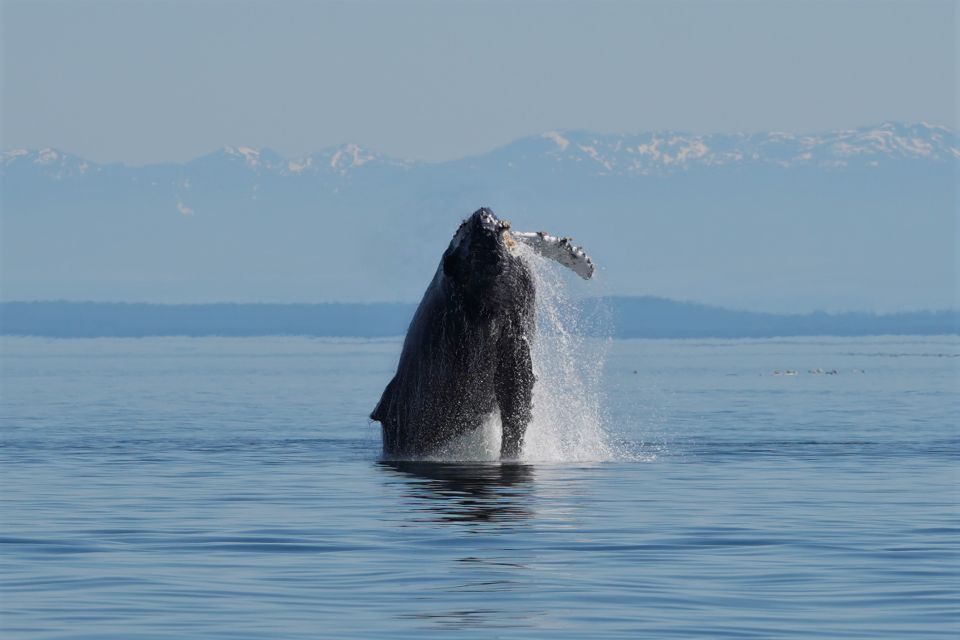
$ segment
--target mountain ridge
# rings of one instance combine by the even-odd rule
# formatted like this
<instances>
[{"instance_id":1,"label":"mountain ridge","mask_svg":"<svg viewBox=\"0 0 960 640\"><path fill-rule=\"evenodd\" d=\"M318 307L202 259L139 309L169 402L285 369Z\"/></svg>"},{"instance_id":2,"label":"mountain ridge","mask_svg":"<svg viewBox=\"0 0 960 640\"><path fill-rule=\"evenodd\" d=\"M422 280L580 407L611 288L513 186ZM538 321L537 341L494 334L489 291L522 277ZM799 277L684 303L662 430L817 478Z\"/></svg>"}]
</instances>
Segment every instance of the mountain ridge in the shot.
<instances>
[{"instance_id":1,"label":"mountain ridge","mask_svg":"<svg viewBox=\"0 0 960 640\"><path fill-rule=\"evenodd\" d=\"M811 133L774 131L753 133L695 133L667 130L623 134L591 132L587 130L554 130L519 138L486 152L439 162L427 162L395 158L350 142L325 148L309 154L285 157L269 148L242 145L228 146L181 163L169 162L132 165L121 163L97 163L55 148L5 150L0 161L0 175L13 168L20 168L26 163L60 171L47 174L55 178L119 168L130 171L167 167L188 167L220 159L241 163L248 169L283 176L298 176L329 171L343 176L365 165L377 165L403 169L469 163L485 156L496 156L517 148L535 149L553 161L594 162L597 173L648 175L655 171L730 164L773 164L783 166L815 166L841 168L860 160L870 163L885 160L923 159L935 161L960 159L960 136L951 128L924 122L912 123L889 121L876 125Z\"/></svg>"}]
</instances>

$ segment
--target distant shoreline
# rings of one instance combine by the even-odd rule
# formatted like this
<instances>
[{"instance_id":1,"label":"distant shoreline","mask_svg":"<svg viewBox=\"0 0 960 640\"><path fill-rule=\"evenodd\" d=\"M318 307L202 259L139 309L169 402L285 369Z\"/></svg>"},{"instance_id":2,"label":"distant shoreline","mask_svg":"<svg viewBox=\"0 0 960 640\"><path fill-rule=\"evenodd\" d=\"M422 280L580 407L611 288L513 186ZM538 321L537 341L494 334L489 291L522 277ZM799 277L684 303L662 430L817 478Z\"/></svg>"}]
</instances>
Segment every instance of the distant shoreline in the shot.
<instances>
[{"instance_id":1,"label":"distant shoreline","mask_svg":"<svg viewBox=\"0 0 960 640\"><path fill-rule=\"evenodd\" d=\"M165 304L43 301L39 302L0 302L0 335L66 338L193 336L253 337L291 335L342 338L389 338L403 336L417 305L410 303L371 303L265 304L247 303ZM866 312L790 314L776 314L733 310L654 297L612 297L586 300L582 305L582 332L591 335L611 335L618 338L759 338L813 336L932 335L960 335L960 311L948 310L875 314Z\"/></svg>"}]
</instances>

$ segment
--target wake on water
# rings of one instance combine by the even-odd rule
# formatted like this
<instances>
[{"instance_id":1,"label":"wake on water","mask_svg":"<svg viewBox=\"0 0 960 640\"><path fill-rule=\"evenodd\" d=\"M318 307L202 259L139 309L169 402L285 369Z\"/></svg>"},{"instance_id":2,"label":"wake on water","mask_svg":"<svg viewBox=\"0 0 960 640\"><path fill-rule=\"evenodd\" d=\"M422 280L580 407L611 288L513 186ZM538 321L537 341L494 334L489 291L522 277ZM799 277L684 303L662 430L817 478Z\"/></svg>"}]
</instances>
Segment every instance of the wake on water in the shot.
<instances>
[{"instance_id":1,"label":"wake on water","mask_svg":"<svg viewBox=\"0 0 960 640\"><path fill-rule=\"evenodd\" d=\"M571 276L555 263L541 256L528 247L520 245L518 252L528 263L535 278L537 331L532 352L536 381L533 394L533 417L527 429L521 458L521 462L580 462L612 460L624 457L608 433L603 409L602 370L611 339L586 338L585 334L588 328L595 334L605 329L603 314L596 311L588 318L583 305L571 295ZM499 461L501 427L499 413L494 413L480 429L453 441L429 459L435 461Z\"/></svg>"}]
</instances>

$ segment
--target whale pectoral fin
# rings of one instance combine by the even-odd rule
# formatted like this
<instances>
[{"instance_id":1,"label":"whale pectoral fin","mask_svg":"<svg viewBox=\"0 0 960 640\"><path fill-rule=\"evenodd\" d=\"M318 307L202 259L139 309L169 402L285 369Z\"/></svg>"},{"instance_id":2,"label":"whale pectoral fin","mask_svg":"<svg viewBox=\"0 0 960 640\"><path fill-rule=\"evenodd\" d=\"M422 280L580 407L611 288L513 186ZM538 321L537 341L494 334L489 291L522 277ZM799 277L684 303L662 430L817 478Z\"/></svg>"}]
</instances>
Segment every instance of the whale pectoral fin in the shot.
<instances>
[{"instance_id":1,"label":"whale pectoral fin","mask_svg":"<svg viewBox=\"0 0 960 640\"><path fill-rule=\"evenodd\" d=\"M512 238L529 246L538 253L572 270L584 279L589 279L593 276L595 268L591 259L581 247L573 244L570 238L552 236L545 232L519 232L515 231L511 233Z\"/></svg>"},{"instance_id":2,"label":"whale pectoral fin","mask_svg":"<svg viewBox=\"0 0 960 640\"><path fill-rule=\"evenodd\" d=\"M381 397L381 399L370 415L370 419L383 423L386 417L389 407L393 400L393 390L396 379L396 375L387 385Z\"/></svg>"},{"instance_id":3,"label":"whale pectoral fin","mask_svg":"<svg viewBox=\"0 0 960 640\"><path fill-rule=\"evenodd\" d=\"M525 432L532 415L532 396L534 379L529 341L522 336L517 343L501 349L496 378L496 397L500 409L502 426L501 459L515 459L520 456Z\"/></svg>"},{"instance_id":4,"label":"whale pectoral fin","mask_svg":"<svg viewBox=\"0 0 960 640\"><path fill-rule=\"evenodd\" d=\"M370 419L380 422L383 442L383 455L388 456L402 455L404 448L404 443L401 437L401 426L397 418L395 390L397 380L396 375L387 385L379 402L370 415Z\"/></svg>"}]
</instances>

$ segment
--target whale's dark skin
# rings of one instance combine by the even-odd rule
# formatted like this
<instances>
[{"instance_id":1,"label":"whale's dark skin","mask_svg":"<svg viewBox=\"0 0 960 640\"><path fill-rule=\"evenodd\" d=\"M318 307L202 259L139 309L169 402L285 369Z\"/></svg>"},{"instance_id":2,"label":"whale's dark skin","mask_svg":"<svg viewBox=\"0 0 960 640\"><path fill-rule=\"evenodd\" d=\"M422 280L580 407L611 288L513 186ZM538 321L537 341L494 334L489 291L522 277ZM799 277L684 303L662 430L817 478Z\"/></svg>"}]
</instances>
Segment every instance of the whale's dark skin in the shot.
<instances>
[{"instance_id":1,"label":"whale's dark skin","mask_svg":"<svg viewBox=\"0 0 960 640\"><path fill-rule=\"evenodd\" d=\"M534 377L530 352L535 326L535 289L532 274L526 263L512 251L508 223L501 221L489 209L481 208L464 221L450 243L408 329L395 376L388 385L370 417L382 424L384 456L396 459L431 455L453 438L476 429L499 407L502 425L501 458L510 459L519 457L526 429L531 417Z\"/></svg>"}]
</instances>

